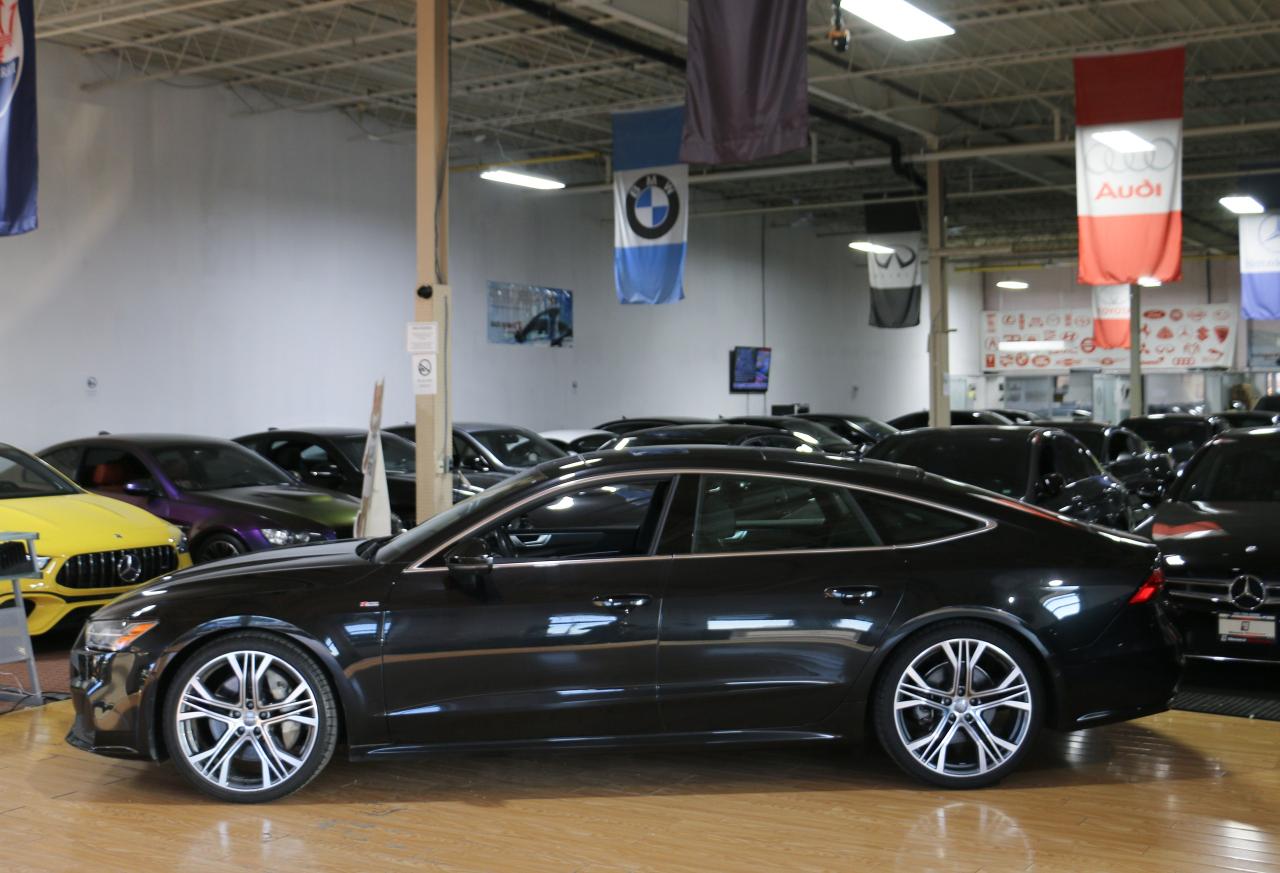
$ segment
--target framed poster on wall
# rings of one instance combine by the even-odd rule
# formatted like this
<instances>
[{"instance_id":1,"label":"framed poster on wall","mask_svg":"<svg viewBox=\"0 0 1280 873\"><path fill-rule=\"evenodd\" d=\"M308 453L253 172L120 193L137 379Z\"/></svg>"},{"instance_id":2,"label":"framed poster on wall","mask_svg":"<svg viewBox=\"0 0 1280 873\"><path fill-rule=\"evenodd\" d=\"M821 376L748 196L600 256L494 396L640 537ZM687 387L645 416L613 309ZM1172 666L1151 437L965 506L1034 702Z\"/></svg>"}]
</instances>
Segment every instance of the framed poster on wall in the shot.
<instances>
[{"instance_id":1,"label":"framed poster on wall","mask_svg":"<svg viewBox=\"0 0 1280 873\"><path fill-rule=\"evenodd\" d=\"M487 296L487 334L489 342L501 344L571 347L573 343L573 291L518 283L489 281Z\"/></svg>"}]
</instances>

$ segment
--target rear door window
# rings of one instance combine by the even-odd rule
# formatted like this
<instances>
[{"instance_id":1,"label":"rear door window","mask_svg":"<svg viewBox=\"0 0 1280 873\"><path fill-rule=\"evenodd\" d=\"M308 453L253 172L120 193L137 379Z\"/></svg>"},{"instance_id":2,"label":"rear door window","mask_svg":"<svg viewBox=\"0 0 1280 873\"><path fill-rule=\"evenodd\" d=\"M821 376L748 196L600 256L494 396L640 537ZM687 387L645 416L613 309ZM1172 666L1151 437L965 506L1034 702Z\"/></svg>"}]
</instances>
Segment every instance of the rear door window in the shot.
<instances>
[{"instance_id":1,"label":"rear door window","mask_svg":"<svg viewBox=\"0 0 1280 873\"><path fill-rule=\"evenodd\" d=\"M848 488L785 478L734 474L711 474L700 477L693 532L693 553L718 553L870 547L880 544Z\"/></svg>"}]
</instances>

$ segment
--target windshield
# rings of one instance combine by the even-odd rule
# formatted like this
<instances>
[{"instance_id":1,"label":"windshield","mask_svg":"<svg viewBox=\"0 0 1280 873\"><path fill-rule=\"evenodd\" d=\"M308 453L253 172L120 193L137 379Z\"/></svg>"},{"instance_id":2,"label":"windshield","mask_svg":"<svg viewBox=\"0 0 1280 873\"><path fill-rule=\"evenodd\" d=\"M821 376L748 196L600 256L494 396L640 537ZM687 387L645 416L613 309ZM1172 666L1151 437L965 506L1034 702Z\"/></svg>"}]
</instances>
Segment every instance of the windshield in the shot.
<instances>
[{"instance_id":1,"label":"windshield","mask_svg":"<svg viewBox=\"0 0 1280 873\"><path fill-rule=\"evenodd\" d=\"M157 463L176 488L186 491L207 491L243 487L291 484L293 480L283 471L253 452L237 444L192 444L156 448L152 453Z\"/></svg>"},{"instance_id":2,"label":"windshield","mask_svg":"<svg viewBox=\"0 0 1280 873\"><path fill-rule=\"evenodd\" d=\"M390 432L381 432L381 438L384 466L388 474L415 475L415 444ZM334 442L342 453L358 470L362 468L363 456L367 439L364 434L346 437L335 438Z\"/></svg>"},{"instance_id":3,"label":"windshield","mask_svg":"<svg viewBox=\"0 0 1280 873\"><path fill-rule=\"evenodd\" d=\"M535 433L515 428L473 431L469 434L495 457L504 466L516 468L532 467L544 462L567 456L567 453L559 449Z\"/></svg>"},{"instance_id":4,"label":"windshield","mask_svg":"<svg viewBox=\"0 0 1280 873\"><path fill-rule=\"evenodd\" d=\"M436 536L454 525L469 519L479 519L504 503L512 495L545 480L546 476L536 471L528 471L510 477L476 495L455 504L450 508L392 539L377 551L379 561L393 562L397 560L419 558Z\"/></svg>"},{"instance_id":5,"label":"windshield","mask_svg":"<svg viewBox=\"0 0 1280 873\"><path fill-rule=\"evenodd\" d=\"M1188 501L1221 502L1280 502L1280 442L1250 438L1217 444L1206 450L1187 472L1178 494L1178 499Z\"/></svg>"},{"instance_id":6,"label":"windshield","mask_svg":"<svg viewBox=\"0 0 1280 873\"><path fill-rule=\"evenodd\" d=\"M898 432L897 428L875 419L857 416L850 419L865 431L876 439L879 440Z\"/></svg>"},{"instance_id":7,"label":"windshield","mask_svg":"<svg viewBox=\"0 0 1280 873\"><path fill-rule=\"evenodd\" d=\"M945 439L931 434L922 438L889 438L870 449L866 457L919 467L931 473L981 487L1006 496L1021 498L1026 494L1028 479L1027 443L1021 439L1016 443L997 437L978 439Z\"/></svg>"},{"instance_id":8,"label":"windshield","mask_svg":"<svg viewBox=\"0 0 1280 873\"><path fill-rule=\"evenodd\" d=\"M61 495L78 493L78 489L39 461L13 449L0 449L0 499Z\"/></svg>"},{"instance_id":9,"label":"windshield","mask_svg":"<svg viewBox=\"0 0 1280 873\"><path fill-rule=\"evenodd\" d=\"M1208 440L1212 434L1208 422L1149 419L1141 419L1128 421L1126 426L1151 444L1164 449L1189 444L1193 447L1198 447Z\"/></svg>"}]
</instances>

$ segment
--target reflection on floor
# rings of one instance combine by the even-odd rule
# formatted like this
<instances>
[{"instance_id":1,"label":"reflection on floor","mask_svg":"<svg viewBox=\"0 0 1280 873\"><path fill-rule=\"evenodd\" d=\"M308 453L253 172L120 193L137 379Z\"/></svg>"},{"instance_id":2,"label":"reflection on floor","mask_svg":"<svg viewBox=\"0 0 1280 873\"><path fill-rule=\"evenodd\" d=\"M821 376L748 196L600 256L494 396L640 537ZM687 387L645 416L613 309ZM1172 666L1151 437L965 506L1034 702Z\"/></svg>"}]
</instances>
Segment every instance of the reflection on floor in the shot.
<instances>
[{"instance_id":1,"label":"reflection on floor","mask_svg":"<svg viewBox=\"0 0 1280 873\"><path fill-rule=\"evenodd\" d=\"M274 805L221 805L194 794L169 766L114 761L75 751L61 741L72 717L68 702L0 717L0 867L7 871L94 869L131 871L358 870L519 871L889 871L1161 871L1165 873L1280 870L1280 724L1178 712L1072 735L1046 734L1028 765L997 788L970 792L936 792L905 779L876 749L827 748L624 753L505 754L357 765L339 761L301 793Z\"/></svg>"}]
</instances>

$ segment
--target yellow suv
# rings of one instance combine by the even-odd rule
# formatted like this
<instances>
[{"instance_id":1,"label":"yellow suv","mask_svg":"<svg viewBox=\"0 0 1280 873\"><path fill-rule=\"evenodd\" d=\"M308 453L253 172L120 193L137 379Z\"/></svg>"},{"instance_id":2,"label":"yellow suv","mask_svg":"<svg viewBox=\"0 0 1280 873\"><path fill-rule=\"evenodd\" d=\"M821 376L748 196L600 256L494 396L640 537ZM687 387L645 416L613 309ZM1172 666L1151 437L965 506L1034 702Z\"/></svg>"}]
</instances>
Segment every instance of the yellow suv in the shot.
<instances>
[{"instance_id":1,"label":"yellow suv","mask_svg":"<svg viewBox=\"0 0 1280 873\"><path fill-rule=\"evenodd\" d=\"M143 510L124 502L86 492L39 459L8 445L0 444L0 531L37 533L37 562L44 576L40 579L26 579L19 581L28 614L28 629L33 636L47 632L73 611L94 610L118 595L155 578L192 565L184 535L176 527ZM13 600L12 586L0 579L0 608Z\"/></svg>"}]
</instances>

